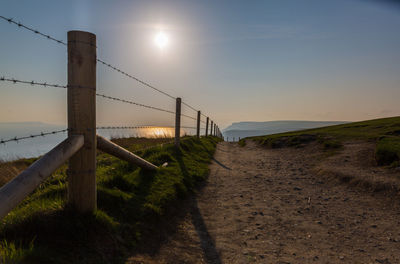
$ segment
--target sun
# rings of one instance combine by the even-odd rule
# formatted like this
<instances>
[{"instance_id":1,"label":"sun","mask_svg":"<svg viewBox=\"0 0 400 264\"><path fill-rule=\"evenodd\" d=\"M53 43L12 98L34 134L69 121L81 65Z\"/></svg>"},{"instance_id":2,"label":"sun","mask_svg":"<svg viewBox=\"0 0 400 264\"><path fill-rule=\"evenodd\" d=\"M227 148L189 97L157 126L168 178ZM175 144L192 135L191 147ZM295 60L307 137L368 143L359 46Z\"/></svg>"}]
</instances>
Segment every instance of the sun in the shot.
<instances>
[{"instance_id":1,"label":"sun","mask_svg":"<svg viewBox=\"0 0 400 264\"><path fill-rule=\"evenodd\" d=\"M169 40L168 36L165 32L159 31L155 36L154 40L155 44L158 48L162 50L166 48L168 46Z\"/></svg>"}]
</instances>

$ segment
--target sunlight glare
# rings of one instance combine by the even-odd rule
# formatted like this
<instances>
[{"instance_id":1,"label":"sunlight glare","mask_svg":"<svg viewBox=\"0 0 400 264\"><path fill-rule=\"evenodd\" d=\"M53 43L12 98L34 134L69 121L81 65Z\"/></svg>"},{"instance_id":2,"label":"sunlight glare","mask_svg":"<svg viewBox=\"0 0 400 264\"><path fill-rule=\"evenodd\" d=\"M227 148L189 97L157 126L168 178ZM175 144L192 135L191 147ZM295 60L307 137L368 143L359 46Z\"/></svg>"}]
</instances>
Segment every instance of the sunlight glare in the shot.
<instances>
[{"instance_id":1,"label":"sunlight glare","mask_svg":"<svg viewBox=\"0 0 400 264\"><path fill-rule=\"evenodd\" d=\"M158 32L155 37L155 42L156 46L160 49L165 49L165 48L168 44L169 40L167 35L163 32Z\"/></svg>"}]
</instances>

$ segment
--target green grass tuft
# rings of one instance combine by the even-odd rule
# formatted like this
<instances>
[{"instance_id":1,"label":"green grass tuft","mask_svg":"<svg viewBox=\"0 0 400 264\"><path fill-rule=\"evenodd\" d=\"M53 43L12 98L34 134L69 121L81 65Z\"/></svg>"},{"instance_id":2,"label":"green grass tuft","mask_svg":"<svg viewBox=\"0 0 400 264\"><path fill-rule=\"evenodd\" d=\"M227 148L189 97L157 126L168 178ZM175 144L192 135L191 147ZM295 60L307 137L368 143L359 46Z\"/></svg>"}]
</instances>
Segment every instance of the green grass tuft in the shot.
<instances>
[{"instance_id":1,"label":"green grass tuft","mask_svg":"<svg viewBox=\"0 0 400 264\"><path fill-rule=\"evenodd\" d=\"M378 140L375 155L378 165L387 165L398 166L398 165L400 158L400 138L398 137L383 137Z\"/></svg>"},{"instance_id":2,"label":"green grass tuft","mask_svg":"<svg viewBox=\"0 0 400 264\"><path fill-rule=\"evenodd\" d=\"M29 243L28 247L23 248L19 245L20 246L16 246L16 244L12 242L7 242L7 240L2 240L4 241L0 241L0 263L18 263L22 261L26 256L32 253L33 249L33 240Z\"/></svg>"}]
</instances>

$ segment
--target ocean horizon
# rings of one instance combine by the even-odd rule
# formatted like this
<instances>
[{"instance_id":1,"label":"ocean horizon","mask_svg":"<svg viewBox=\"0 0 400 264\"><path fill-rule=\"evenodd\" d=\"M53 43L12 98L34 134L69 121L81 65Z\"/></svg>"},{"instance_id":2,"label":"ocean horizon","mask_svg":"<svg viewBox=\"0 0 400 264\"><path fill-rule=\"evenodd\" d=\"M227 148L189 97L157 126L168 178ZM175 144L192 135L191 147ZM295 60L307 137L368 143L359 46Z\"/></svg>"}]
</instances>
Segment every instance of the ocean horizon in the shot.
<instances>
[{"instance_id":1,"label":"ocean horizon","mask_svg":"<svg viewBox=\"0 0 400 264\"><path fill-rule=\"evenodd\" d=\"M24 158L38 157L46 153L67 138L67 132L62 132L64 133L53 134L31 138L8 142L0 144L0 162L6 162ZM50 124L39 122L20 122L16 123L10 122L0 123L0 140L6 140L16 137L20 137L32 135L66 129L66 126ZM130 129L114 129L110 130L104 129L100 129L96 132L102 136L109 139L113 138L136 137L156 138L165 137L169 138L174 136L174 128L170 127L155 126L150 128ZM194 129L183 128L181 133L184 134L191 135L195 133Z\"/></svg>"}]
</instances>

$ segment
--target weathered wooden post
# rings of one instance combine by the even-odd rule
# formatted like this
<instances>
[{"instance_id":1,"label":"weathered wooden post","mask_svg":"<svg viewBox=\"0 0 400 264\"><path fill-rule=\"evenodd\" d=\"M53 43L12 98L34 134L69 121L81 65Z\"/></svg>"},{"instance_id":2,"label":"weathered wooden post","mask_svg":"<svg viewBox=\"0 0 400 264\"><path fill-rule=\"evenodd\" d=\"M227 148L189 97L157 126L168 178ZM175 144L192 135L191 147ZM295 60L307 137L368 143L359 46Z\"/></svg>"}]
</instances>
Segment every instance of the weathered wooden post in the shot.
<instances>
[{"instance_id":1,"label":"weathered wooden post","mask_svg":"<svg viewBox=\"0 0 400 264\"><path fill-rule=\"evenodd\" d=\"M211 121L210 130L210 136L213 136L213 121Z\"/></svg>"},{"instance_id":2,"label":"weathered wooden post","mask_svg":"<svg viewBox=\"0 0 400 264\"><path fill-rule=\"evenodd\" d=\"M209 117L207 117L206 120L206 125L205 136L208 136L209 120Z\"/></svg>"},{"instance_id":3,"label":"weathered wooden post","mask_svg":"<svg viewBox=\"0 0 400 264\"><path fill-rule=\"evenodd\" d=\"M175 146L178 147L180 146L180 130L181 124L180 126L181 120L181 98L176 98L176 112L175 129Z\"/></svg>"},{"instance_id":4,"label":"weathered wooden post","mask_svg":"<svg viewBox=\"0 0 400 264\"><path fill-rule=\"evenodd\" d=\"M197 130L196 132L197 138L200 138L200 125L201 111L198 111L197 114Z\"/></svg>"},{"instance_id":5,"label":"weathered wooden post","mask_svg":"<svg viewBox=\"0 0 400 264\"><path fill-rule=\"evenodd\" d=\"M69 167L67 172L68 178L68 200L69 204L80 212L89 212L96 209L96 106L96 36L92 33L80 31L68 31L68 89L67 93L68 115L68 136L80 135L84 135L84 146L74 155L69 159Z\"/></svg>"}]
</instances>

